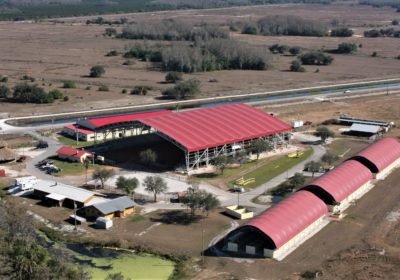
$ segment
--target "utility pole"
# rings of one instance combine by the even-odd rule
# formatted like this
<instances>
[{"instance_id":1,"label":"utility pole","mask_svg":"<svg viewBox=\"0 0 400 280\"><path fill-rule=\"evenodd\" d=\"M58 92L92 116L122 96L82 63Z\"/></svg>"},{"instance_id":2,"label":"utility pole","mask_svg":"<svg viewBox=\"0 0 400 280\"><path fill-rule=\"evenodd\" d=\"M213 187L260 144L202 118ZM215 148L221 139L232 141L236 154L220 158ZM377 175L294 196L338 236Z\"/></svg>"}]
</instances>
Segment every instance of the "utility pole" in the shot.
<instances>
[{"instance_id":1,"label":"utility pole","mask_svg":"<svg viewBox=\"0 0 400 280\"><path fill-rule=\"evenodd\" d=\"M76 221L77 217L76 209L77 207L76 208L76 203L74 200L74 230L77 231L77 219Z\"/></svg>"}]
</instances>

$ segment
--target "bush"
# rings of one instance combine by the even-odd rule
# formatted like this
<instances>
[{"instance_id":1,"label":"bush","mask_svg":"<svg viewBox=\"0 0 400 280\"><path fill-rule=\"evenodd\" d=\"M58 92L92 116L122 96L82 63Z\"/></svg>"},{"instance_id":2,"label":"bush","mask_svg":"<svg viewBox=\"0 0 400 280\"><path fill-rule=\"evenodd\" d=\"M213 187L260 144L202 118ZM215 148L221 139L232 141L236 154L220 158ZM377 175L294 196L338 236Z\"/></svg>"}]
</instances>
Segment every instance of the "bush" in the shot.
<instances>
[{"instance_id":1,"label":"bush","mask_svg":"<svg viewBox=\"0 0 400 280\"><path fill-rule=\"evenodd\" d=\"M290 54L295 56L301 53L301 48L296 46L295 47L291 47L289 48L289 52Z\"/></svg>"},{"instance_id":2,"label":"bush","mask_svg":"<svg viewBox=\"0 0 400 280\"><path fill-rule=\"evenodd\" d=\"M296 60L292 61L292 62L290 66L290 70L294 72L305 72L305 68L302 66L300 61L299 60Z\"/></svg>"},{"instance_id":3,"label":"bush","mask_svg":"<svg viewBox=\"0 0 400 280\"><path fill-rule=\"evenodd\" d=\"M106 28L105 31L104 35L112 37L112 36L116 36L117 34L117 30L114 28Z\"/></svg>"},{"instance_id":4,"label":"bush","mask_svg":"<svg viewBox=\"0 0 400 280\"><path fill-rule=\"evenodd\" d=\"M182 80L182 73L178 72L171 72L167 73L167 74L165 78L165 81L169 83L175 83L181 80Z\"/></svg>"},{"instance_id":5,"label":"bush","mask_svg":"<svg viewBox=\"0 0 400 280\"><path fill-rule=\"evenodd\" d=\"M8 82L8 77L6 76L0 76L0 82L4 83Z\"/></svg>"},{"instance_id":6,"label":"bush","mask_svg":"<svg viewBox=\"0 0 400 280\"><path fill-rule=\"evenodd\" d=\"M371 56L373 57L377 57L378 55L379 54L375 51L374 51Z\"/></svg>"},{"instance_id":7,"label":"bush","mask_svg":"<svg viewBox=\"0 0 400 280\"><path fill-rule=\"evenodd\" d=\"M107 57L118 56L118 52L115 50L113 50L109 52L106 54Z\"/></svg>"},{"instance_id":8,"label":"bush","mask_svg":"<svg viewBox=\"0 0 400 280\"><path fill-rule=\"evenodd\" d=\"M62 99L64 96L64 94L60 91L56 89L52 90L48 93L48 94L52 96L54 100L58 99Z\"/></svg>"},{"instance_id":9,"label":"bush","mask_svg":"<svg viewBox=\"0 0 400 280\"><path fill-rule=\"evenodd\" d=\"M300 56L300 59L303 65L328 65L332 63L333 62L333 58L331 56L319 51L311 51Z\"/></svg>"},{"instance_id":10,"label":"bush","mask_svg":"<svg viewBox=\"0 0 400 280\"><path fill-rule=\"evenodd\" d=\"M36 85L31 85L24 83L26 84L20 84L15 86L14 88L13 95L13 99L15 102L24 103L35 103L39 104L46 103L51 103L55 100L54 99L51 94L46 94L46 92L41 88Z\"/></svg>"},{"instance_id":11,"label":"bush","mask_svg":"<svg viewBox=\"0 0 400 280\"><path fill-rule=\"evenodd\" d=\"M35 78L32 77L28 75L23 75L21 78L21 80L33 82L35 81Z\"/></svg>"},{"instance_id":12,"label":"bush","mask_svg":"<svg viewBox=\"0 0 400 280\"><path fill-rule=\"evenodd\" d=\"M174 88L170 88L164 91L163 92L162 94L170 98L179 99L177 100L183 99L187 99L195 97L200 91L199 87L201 83L197 80L193 79L188 79L190 80L178 82L175 86Z\"/></svg>"},{"instance_id":13,"label":"bush","mask_svg":"<svg viewBox=\"0 0 400 280\"><path fill-rule=\"evenodd\" d=\"M244 34L257 35L259 32L257 25L254 23L247 23L243 28L241 33Z\"/></svg>"},{"instance_id":14,"label":"bush","mask_svg":"<svg viewBox=\"0 0 400 280\"><path fill-rule=\"evenodd\" d=\"M69 97L68 96L64 96L63 101L65 101L65 102L69 100Z\"/></svg>"},{"instance_id":15,"label":"bush","mask_svg":"<svg viewBox=\"0 0 400 280\"><path fill-rule=\"evenodd\" d=\"M136 63L132 60L127 60L123 62L123 65L127 65L126 66L135 64Z\"/></svg>"},{"instance_id":16,"label":"bush","mask_svg":"<svg viewBox=\"0 0 400 280\"><path fill-rule=\"evenodd\" d=\"M61 87L66 88L76 88L75 82L73 81L64 81L63 84L63 86Z\"/></svg>"},{"instance_id":17,"label":"bush","mask_svg":"<svg viewBox=\"0 0 400 280\"><path fill-rule=\"evenodd\" d=\"M93 66L90 70L89 76L93 78L101 77L101 76L105 74L105 70L103 66L97 65L95 66Z\"/></svg>"},{"instance_id":18,"label":"bush","mask_svg":"<svg viewBox=\"0 0 400 280\"><path fill-rule=\"evenodd\" d=\"M357 45L352 43L343 43L339 44L337 49L336 52L342 54L348 54L353 53L357 51Z\"/></svg>"},{"instance_id":19,"label":"bush","mask_svg":"<svg viewBox=\"0 0 400 280\"><path fill-rule=\"evenodd\" d=\"M146 95L150 89L151 91L152 89L153 88L149 86L145 86L140 85L136 86L132 89L130 93L133 95Z\"/></svg>"},{"instance_id":20,"label":"bush","mask_svg":"<svg viewBox=\"0 0 400 280\"><path fill-rule=\"evenodd\" d=\"M349 37L353 36L354 33L353 30L350 29L346 27L341 27L339 28L333 29L331 32L331 36L334 37Z\"/></svg>"},{"instance_id":21,"label":"bush","mask_svg":"<svg viewBox=\"0 0 400 280\"><path fill-rule=\"evenodd\" d=\"M121 92L122 94L126 94L127 93L127 89L123 89Z\"/></svg>"},{"instance_id":22,"label":"bush","mask_svg":"<svg viewBox=\"0 0 400 280\"><path fill-rule=\"evenodd\" d=\"M101 85L98 89L98 91L107 92L109 91L109 87L106 85Z\"/></svg>"},{"instance_id":23,"label":"bush","mask_svg":"<svg viewBox=\"0 0 400 280\"><path fill-rule=\"evenodd\" d=\"M2 85L0 85L0 98L6 98L11 94L11 90L6 86Z\"/></svg>"},{"instance_id":24,"label":"bush","mask_svg":"<svg viewBox=\"0 0 400 280\"><path fill-rule=\"evenodd\" d=\"M399 25L399 20L392 20L392 25Z\"/></svg>"},{"instance_id":25,"label":"bush","mask_svg":"<svg viewBox=\"0 0 400 280\"><path fill-rule=\"evenodd\" d=\"M86 85L85 90L91 90L91 86L87 86Z\"/></svg>"}]
</instances>

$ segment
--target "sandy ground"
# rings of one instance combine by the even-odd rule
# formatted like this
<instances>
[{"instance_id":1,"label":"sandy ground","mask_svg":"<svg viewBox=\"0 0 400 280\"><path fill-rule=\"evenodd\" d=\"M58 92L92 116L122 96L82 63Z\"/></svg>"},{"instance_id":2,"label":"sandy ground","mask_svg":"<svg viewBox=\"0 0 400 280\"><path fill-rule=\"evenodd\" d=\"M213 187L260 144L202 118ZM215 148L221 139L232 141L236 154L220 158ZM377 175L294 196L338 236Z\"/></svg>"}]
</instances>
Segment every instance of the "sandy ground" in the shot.
<instances>
[{"instance_id":1,"label":"sandy ground","mask_svg":"<svg viewBox=\"0 0 400 280\"><path fill-rule=\"evenodd\" d=\"M119 40L101 36L107 26L84 25L85 17L84 18L63 19L64 23L40 22L27 23L19 22L0 22L0 49L0 74L9 76L8 86L12 87L19 82L22 75L26 74L36 78L36 82L47 90L61 87L64 80L74 80L77 84L77 89L62 89L71 99L67 102L58 101L50 105L36 105L0 103L0 111L13 115L28 115L40 113L63 112L68 111L159 102L160 90L170 86L162 83L166 74L152 68L150 63L137 61L133 66L122 66L125 59L121 57L104 57L111 50L123 51L135 42L131 40ZM277 43L301 46L305 48L333 48L343 41L350 41L363 46L357 56L334 55L335 60L332 65L325 67L307 66L307 73L296 73L288 72L290 62L295 58L289 56L273 55L274 68L267 71L221 71L184 75L184 78L195 78L201 81L202 96L217 96L310 86L317 86L337 82L357 81L370 79L398 77L400 66L399 60L395 59L400 48L400 40L391 38L370 39L357 37L351 38L314 38L274 36L270 37L241 35L237 34L233 37L255 44L270 45ZM155 13L125 15L130 21L143 22L172 18L184 21L227 23L231 20L238 21L253 19L269 14L294 14L325 21L330 21L335 18L357 28L356 32L361 33L366 24L386 25L398 15L391 9L376 9L364 6L332 5L276 5L278 6L246 7L204 11L174 11ZM154 88L147 96L136 96L120 93L124 89L131 89L136 85L148 85ZM106 71L104 77L97 79L87 78L90 67L97 64L105 65ZM110 87L110 92L98 92L98 87L104 83ZM381 57L374 58L369 55L376 50ZM217 83L207 82L212 78L218 79ZM85 90L89 85L91 90Z\"/></svg>"}]
</instances>

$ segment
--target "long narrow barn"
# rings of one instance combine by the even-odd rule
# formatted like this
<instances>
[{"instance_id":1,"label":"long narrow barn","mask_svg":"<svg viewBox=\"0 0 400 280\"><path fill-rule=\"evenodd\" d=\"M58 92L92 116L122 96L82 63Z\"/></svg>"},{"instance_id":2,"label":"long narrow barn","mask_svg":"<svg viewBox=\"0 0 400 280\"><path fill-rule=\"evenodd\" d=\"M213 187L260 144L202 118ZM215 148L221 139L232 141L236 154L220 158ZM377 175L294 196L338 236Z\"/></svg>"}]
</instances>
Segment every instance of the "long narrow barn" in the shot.
<instances>
[{"instance_id":1,"label":"long narrow barn","mask_svg":"<svg viewBox=\"0 0 400 280\"><path fill-rule=\"evenodd\" d=\"M154 131L161 137L174 144L185 152L186 169L188 173L192 170L203 165L207 165L216 157L220 155L232 155L239 151L249 149L252 141L256 139L261 139L271 144L274 148L286 144L290 137L291 126L262 110L243 104L231 104L227 105L196 109L167 114L138 120L141 123L145 125L144 130Z\"/></svg>"},{"instance_id":2,"label":"long narrow barn","mask_svg":"<svg viewBox=\"0 0 400 280\"><path fill-rule=\"evenodd\" d=\"M360 152L355 156L351 159L358 161L368 167L378 180L383 179L394 169L400 167L400 143L395 138L387 137L380 140L369 146Z\"/></svg>"},{"instance_id":3,"label":"long narrow barn","mask_svg":"<svg viewBox=\"0 0 400 280\"><path fill-rule=\"evenodd\" d=\"M328 209L325 203L313 194L307 191L299 191L259 215L246 224L229 233L226 239L225 250L233 254L240 256L246 255L252 257L270 257L277 260L281 260L330 222L326 217L328 213Z\"/></svg>"},{"instance_id":4,"label":"long narrow barn","mask_svg":"<svg viewBox=\"0 0 400 280\"><path fill-rule=\"evenodd\" d=\"M331 212L337 213L341 212L350 206L351 202L359 198L367 192L373 187L372 181L373 175L369 169L357 161L353 160L349 160L344 162L329 172L313 181L302 189L312 192L327 204Z\"/></svg>"}]
</instances>

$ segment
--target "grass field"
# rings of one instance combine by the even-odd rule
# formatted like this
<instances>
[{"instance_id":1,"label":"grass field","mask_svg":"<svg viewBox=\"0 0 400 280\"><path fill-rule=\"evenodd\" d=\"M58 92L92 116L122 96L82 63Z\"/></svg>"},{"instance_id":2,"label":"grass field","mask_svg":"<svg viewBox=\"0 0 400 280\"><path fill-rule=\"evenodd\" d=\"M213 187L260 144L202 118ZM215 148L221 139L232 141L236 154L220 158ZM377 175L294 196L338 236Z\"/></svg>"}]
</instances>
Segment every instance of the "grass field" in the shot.
<instances>
[{"instance_id":1,"label":"grass field","mask_svg":"<svg viewBox=\"0 0 400 280\"><path fill-rule=\"evenodd\" d=\"M67 137L63 135L58 135L57 138L59 142L65 145L70 146L76 148L81 148L90 146L93 144L92 142L78 141L78 143L77 145L76 139L74 139Z\"/></svg>"},{"instance_id":2,"label":"grass field","mask_svg":"<svg viewBox=\"0 0 400 280\"><path fill-rule=\"evenodd\" d=\"M54 165L55 165L61 169L61 171L57 173L53 174L56 176L68 176L81 175L85 173L85 169L82 163L78 162L71 162L59 160L57 157L51 157L50 159L53 161ZM99 167L99 165L95 164L94 165L90 164L88 171L88 173Z\"/></svg>"},{"instance_id":3,"label":"grass field","mask_svg":"<svg viewBox=\"0 0 400 280\"><path fill-rule=\"evenodd\" d=\"M232 186L234 185L236 180L242 177L246 180L246 179L253 178L255 179L254 183L251 183L243 187L246 189L250 189L261 185L267 182L278 175L286 171L311 156L313 152L312 149L307 149L303 155L297 158L290 158L286 156L283 156L260 167L252 171L229 182L229 185Z\"/></svg>"}]
</instances>

